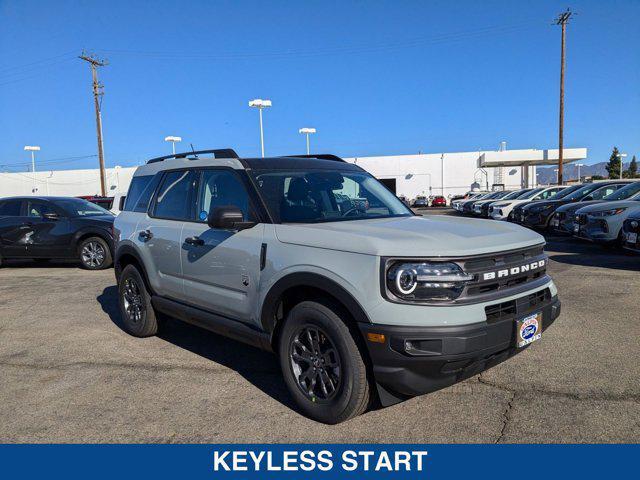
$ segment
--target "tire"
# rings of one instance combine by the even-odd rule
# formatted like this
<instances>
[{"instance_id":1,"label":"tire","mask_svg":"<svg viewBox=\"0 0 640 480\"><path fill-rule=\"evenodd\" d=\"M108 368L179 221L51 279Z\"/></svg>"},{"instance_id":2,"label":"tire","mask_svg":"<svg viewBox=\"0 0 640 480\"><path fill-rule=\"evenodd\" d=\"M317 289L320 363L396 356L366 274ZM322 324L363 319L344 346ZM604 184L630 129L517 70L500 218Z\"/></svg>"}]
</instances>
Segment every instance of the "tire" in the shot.
<instances>
[{"instance_id":1,"label":"tire","mask_svg":"<svg viewBox=\"0 0 640 480\"><path fill-rule=\"evenodd\" d=\"M278 347L280 363L286 385L302 413L314 420L328 424L337 424L358 416L366 410L371 400L371 388L363 355L358 347L350 330L340 317L340 310L329 303L310 301L304 301L295 306L289 313L282 330Z\"/></svg>"},{"instance_id":2,"label":"tire","mask_svg":"<svg viewBox=\"0 0 640 480\"><path fill-rule=\"evenodd\" d=\"M81 266L86 269L91 270L99 270L109 268L112 264L112 255L109 247L106 241L101 238L96 236L87 238L81 241L78 247L78 255Z\"/></svg>"},{"instance_id":3,"label":"tire","mask_svg":"<svg viewBox=\"0 0 640 480\"><path fill-rule=\"evenodd\" d=\"M120 309L123 329L128 333L137 337L146 337L155 335L158 330L158 322L156 314L151 303L151 297L142 276L138 270L134 265L127 265L121 273L118 284L118 298Z\"/></svg>"}]
</instances>

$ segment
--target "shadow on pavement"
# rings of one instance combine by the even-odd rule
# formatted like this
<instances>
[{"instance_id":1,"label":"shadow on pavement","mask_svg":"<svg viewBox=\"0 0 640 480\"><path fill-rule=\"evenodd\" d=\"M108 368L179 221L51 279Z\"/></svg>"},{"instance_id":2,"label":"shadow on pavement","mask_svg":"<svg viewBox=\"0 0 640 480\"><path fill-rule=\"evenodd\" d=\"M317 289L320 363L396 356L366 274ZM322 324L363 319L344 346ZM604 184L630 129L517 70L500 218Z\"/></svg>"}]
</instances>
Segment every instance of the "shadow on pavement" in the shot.
<instances>
[{"instance_id":1,"label":"shadow on pavement","mask_svg":"<svg viewBox=\"0 0 640 480\"><path fill-rule=\"evenodd\" d=\"M556 262L569 265L607 268L632 271L640 271L640 255L625 251L618 247L595 244L585 241L572 238L573 237L548 236L545 249L549 255L550 259Z\"/></svg>"},{"instance_id":2,"label":"shadow on pavement","mask_svg":"<svg viewBox=\"0 0 640 480\"><path fill-rule=\"evenodd\" d=\"M279 364L275 355L224 337L175 319L164 316L158 337L174 345L229 368L237 372L252 384L274 399L292 409L296 409L283 380ZM114 324L123 329L118 302L118 292L116 286L111 286L104 289L102 294L97 297L98 302Z\"/></svg>"}]
</instances>

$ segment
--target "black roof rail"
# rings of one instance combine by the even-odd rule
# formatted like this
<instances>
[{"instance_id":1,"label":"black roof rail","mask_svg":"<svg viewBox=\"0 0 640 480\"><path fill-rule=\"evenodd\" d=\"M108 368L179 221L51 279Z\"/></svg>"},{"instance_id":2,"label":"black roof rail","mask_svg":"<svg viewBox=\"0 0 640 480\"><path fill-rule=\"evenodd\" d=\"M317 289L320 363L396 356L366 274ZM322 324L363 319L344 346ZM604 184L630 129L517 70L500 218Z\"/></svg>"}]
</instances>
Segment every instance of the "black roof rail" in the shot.
<instances>
[{"instance_id":1,"label":"black roof rail","mask_svg":"<svg viewBox=\"0 0 640 480\"><path fill-rule=\"evenodd\" d=\"M330 154L312 154L308 155L304 154L306 155L286 155L286 157L293 158L314 158L328 160L344 162L346 161L336 155Z\"/></svg>"},{"instance_id":2,"label":"black roof rail","mask_svg":"<svg viewBox=\"0 0 640 480\"><path fill-rule=\"evenodd\" d=\"M163 161L167 159L175 159L186 158L190 156L196 156L196 157L200 154L213 154L215 158L239 158L238 154L231 148L225 149L204 150L196 151L192 151L159 157L150 159L145 163L149 164Z\"/></svg>"}]
</instances>

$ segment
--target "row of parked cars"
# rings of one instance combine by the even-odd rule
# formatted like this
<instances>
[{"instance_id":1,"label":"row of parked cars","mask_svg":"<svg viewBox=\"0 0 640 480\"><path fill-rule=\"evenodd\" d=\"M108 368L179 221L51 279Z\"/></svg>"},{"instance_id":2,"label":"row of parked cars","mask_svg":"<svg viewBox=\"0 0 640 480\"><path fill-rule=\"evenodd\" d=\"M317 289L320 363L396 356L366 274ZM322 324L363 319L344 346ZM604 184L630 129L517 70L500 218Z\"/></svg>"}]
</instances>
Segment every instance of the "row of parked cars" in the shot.
<instances>
[{"instance_id":1,"label":"row of parked cars","mask_svg":"<svg viewBox=\"0 0 640 480\"><path fill-rule=\"evenodd\" d=\"M599 243L621 246L629 250L640 252L639 232L640 216L640 180L604 180L590 183L521 189L516 191L500 191L468 194L467 198L452 201L452 207L461 214L514 222L533 229L554 233L569 235Z\"/></svg>"}]
</instances>

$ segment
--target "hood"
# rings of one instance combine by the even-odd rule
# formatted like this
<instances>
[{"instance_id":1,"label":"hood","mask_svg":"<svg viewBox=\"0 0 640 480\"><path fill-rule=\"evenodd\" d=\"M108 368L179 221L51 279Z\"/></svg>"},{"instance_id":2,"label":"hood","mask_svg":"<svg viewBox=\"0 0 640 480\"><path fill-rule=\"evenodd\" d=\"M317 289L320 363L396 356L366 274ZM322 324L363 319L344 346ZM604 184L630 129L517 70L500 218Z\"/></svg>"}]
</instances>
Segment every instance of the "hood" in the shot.
<instances>
[{"instance_id":1,"label":"hood","mask_svg":"<svg viewBox=\"0 0 640 480\"><path fill-rule=\"evenodd\" d=\"M116 217L112 215L104 214L105 215L85 216L78 216L73 218L84 223L98 225L102 226L105 228L109 228L114 221Z\"/></svg>"},{"instance_id":2,"label":"hood","mask_svg":"<svg viewBox=\"0 0 640 480\"><path fill-rule=\"evenodd\" d=\"M313 224L280 224L275 226L276 235L280 242L299 245L380 256L421 257L455 257L497 252L527 247L544 243L544 237L520 226L505 222L434 215L424 217L418 216L332 222Z\"/></svg>"},{"instance_id":3,"label":"hood","mask_svg":"<svg viewBox=\"0 0 640 480\"><path fill-rule=\"evenodd\" d=\"M602 200L593 200L589 201L575 202L560 206L556 211L559 212L564 212L575 211L582 208L586 206L598 204L605 202Z\"/></svg>"},{"instance_id":4,"label":"hood","mask_svg":"<svg viewBox=\"0 0 640 480\"><path fill-rule=\"evenodd\" d=\"M560 200L543 200L532 202L532 203L521 208L526 210L535 206L537 208L544 208L550 205L557 208L571 202L572 201L559 199Z\"/></svg>"},{"instance_id":5,"label":"hood","mask_svg":"<svg viewBox=\"0 0 640 480\"><path fill-rule=\"evenodd\" d=\"M623 200L619 201L612 201L604 202L594 205L586 206L580 209L576 212L581 214L585 213L589 213L599 211L604 211L617 208L633 208L637 207L640 208L640 201L628 200Z\"/></svg>"}]
</instances>

